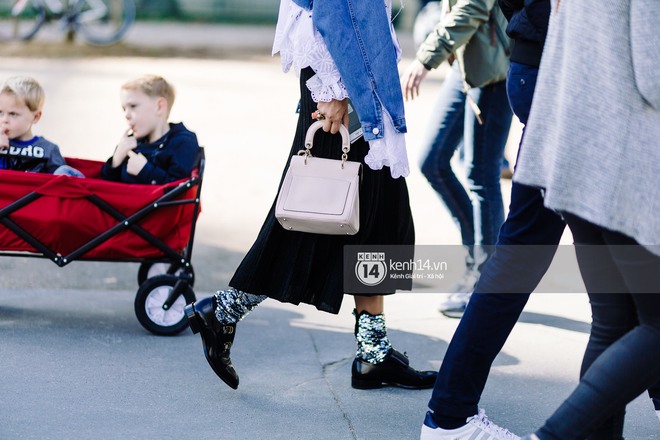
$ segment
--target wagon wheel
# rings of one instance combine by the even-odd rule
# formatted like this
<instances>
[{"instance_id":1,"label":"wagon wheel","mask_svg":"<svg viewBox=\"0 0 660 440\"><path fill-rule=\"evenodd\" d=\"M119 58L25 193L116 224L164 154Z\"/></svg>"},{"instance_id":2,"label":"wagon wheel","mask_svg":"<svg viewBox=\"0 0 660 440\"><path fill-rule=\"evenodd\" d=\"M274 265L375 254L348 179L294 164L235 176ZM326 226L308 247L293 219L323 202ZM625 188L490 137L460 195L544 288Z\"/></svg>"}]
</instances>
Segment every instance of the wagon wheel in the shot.
<instances>
[{"instance_id":1,"label":"wagon wheel","mask_svg":"<svg viewBox=\"0 0 660 440\"><path fill-rule=\"evenodd\" d=\"M186 271L191 277L189 281L190 287L194 286L195 276L193 267L191 264L187 269L180 268L172 274L170 273L171 263L161 262L145 262L140 265L138 272L138 285L142 285L146 280L159 275L171 274L172 275L179 276Z\"/></svg>"},{"instance_id":2,"label":"wagon wheel","mask_svg":"<svg viewBox=\"0 0 660 440\"><path fill-rule=\"evenodd\" d=\"M138 289L135 300L135 312L138 320L144 328L155 334L168 336L178 334L187 327L188 321L184 312L184 306L196 300L193 289L186 283L182 293L166 311L163 306L179 279L173 275L159 275L148 279Z\"/></svg>"}]
</instances>

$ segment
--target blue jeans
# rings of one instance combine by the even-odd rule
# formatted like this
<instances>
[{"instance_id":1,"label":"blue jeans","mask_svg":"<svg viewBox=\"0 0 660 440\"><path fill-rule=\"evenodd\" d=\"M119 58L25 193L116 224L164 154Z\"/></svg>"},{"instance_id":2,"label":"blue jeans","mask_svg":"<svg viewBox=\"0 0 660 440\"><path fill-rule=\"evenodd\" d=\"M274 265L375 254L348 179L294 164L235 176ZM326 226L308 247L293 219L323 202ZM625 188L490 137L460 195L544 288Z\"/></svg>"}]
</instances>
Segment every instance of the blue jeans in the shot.
<instances>
[{"instance_id":1,"label":"blue jeans","mask_svg":"<svg viewBox=\"0 0 660 440\"><path fill-rule=\"evenodd\" d=\"M651 386L657 391L660 376L660 294L660 277L656 276L660 268L660 257L651 253L627 236L592 224L574 215L565 214L575 240L578 263L590 299L593 321L589 340L582 363L580 384L536 434L543 440L569 440L574 439L609 440L622 439L625 405Z\"/></svg>"},{"instance_id":2,"label":"blue jeans","mask_svg":"<svg viewBox=\"0 0 660 440\"><path fill-rule=\"evenodd\" d=\"M421 171L442 199L460 230L463 244L471 250L476 245L494 245L504 218L504 211L500 185L501 163L511 123L512 113L507 101L504 81L477 89L472 89L468 92L481 110L484 124L480 125L472 108L467 102L460 73L455 65L442 85L433 111L422 149L425 153L421 166ZM461 142L464 148L464 162L467 178L467 188L462 185L452 169L450 161Z\"/></svg>"},{"instance_id":3,"label":"blue jeans","mask_svg":"<svg viewBox=\"0 0 660 440\"><path fill-rule=\"evenodd\" d=\"M485 265L478 283L445 354L429 405L430 409L441 416L464 420L478 412L478 404L489 374L492 363L502 348L525 306L531 293L537 286L550 265L566 225L558 214L544 207L541 190L514 182L512 187L511 202L508 216L502 227L494 254ZM527 122L535 86L538 69L511 62L507 83L510 105L523 124ZM660 398L660 382L649 391L651 397Z\"/></svg>"},{"instance_id":4,"label":"blue jeans","mask_svg":"<svg viewBox=\"0 0 660 440\"><path fill-rule=\"evenodd\" d=\"M68 165L61 165L52 173L55 175L65 175L75 177L83 178L85 177L83 173L82 173L78 170Z\"/></svg>"},{"instance_id":5,"label":"blue jeans","mask_svg":"<svg viewBox=\"0 0 660 440\"><path fill-rule=\"evenodd\" d=\"M512 185L511 201L508 216L501 229L494 253L484 266L478 283L446 352L429 405L434 412L445 417L464 420L478 412L478 404L489 374L492 363L502 348L525 306L530 294L537 286L550 265L566 225L557 213L545 208L541 191L514 181ZM511 108L522 123L526 124L530 111L538 69L520 64L511 63L507 81L507 91ZM543 245L529 247L523 245Z\"/></svg>"}]
</instances>

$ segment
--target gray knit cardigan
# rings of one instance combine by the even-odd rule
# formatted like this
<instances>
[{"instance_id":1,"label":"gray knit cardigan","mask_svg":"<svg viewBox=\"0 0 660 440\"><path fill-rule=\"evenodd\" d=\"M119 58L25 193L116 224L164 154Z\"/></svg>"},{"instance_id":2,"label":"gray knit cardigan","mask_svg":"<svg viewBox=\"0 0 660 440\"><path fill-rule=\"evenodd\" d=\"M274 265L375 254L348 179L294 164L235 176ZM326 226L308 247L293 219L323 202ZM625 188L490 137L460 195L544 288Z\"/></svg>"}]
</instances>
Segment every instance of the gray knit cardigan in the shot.
<instances>
[{"instance_id":1,"label":"gray knit cardigan","mask_svg":"<svg viewBox=\"0 0 660 440\"><path fill-rule=\"evenodd\" d=\"M595 224L632 237L655 253L660 254L660 25L660 0L561 0L558 11L553 0L553 9L533 103L514 179L521 183L546 189L545 203L549 208L569 212Z\"/></svg>"}]
</instances>

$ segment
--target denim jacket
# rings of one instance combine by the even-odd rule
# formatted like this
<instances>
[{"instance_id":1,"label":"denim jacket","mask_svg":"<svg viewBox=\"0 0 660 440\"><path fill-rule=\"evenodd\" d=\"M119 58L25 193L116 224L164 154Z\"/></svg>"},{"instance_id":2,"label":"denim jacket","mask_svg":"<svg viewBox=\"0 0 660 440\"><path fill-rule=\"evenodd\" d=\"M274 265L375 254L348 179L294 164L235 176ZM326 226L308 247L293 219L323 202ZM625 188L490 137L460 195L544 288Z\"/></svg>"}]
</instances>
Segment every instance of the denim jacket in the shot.
<instances>
[{"instance_id":1,"label":"denim jacket","mask_svg":"<svg viewBox=\"0 0 660 440\"><path fill-rule=\"evenodd\" d=\"M315 0L292 0L298 5L308 10L313 10L313 22L323 39L338 69L352 102L356 109L362 125L365 141L381 138L384 132L383 106L392 118L395 129L400 133L406 133L406 127L403 100L396 61L396 53L390 32L389 23L385 7L375 8L372 0Z\"/></svg>"}]
</instances>

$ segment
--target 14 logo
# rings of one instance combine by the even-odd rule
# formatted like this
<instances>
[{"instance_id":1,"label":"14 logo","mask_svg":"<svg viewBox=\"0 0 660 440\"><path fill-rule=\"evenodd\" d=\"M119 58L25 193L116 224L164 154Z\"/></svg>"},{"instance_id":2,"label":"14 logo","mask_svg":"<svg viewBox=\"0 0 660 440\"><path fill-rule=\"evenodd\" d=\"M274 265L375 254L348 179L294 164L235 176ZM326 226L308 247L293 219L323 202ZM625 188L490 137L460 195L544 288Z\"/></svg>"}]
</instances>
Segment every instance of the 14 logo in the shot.
<instances>
[{"instance_id":1,"label":"14 logo","mask_svg":"<svg viewBox=\"0 0 660 440\"><path fill-rule=\"evenodd\" d=\"M384 252L358 252L357 257L357 262L355 268L355 272L358 279L361 283L367 286L375 286L381 283L385 278L387 274L387 267L385 261L385 256Z\"/></svg>"}]
</instances>

